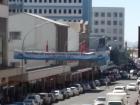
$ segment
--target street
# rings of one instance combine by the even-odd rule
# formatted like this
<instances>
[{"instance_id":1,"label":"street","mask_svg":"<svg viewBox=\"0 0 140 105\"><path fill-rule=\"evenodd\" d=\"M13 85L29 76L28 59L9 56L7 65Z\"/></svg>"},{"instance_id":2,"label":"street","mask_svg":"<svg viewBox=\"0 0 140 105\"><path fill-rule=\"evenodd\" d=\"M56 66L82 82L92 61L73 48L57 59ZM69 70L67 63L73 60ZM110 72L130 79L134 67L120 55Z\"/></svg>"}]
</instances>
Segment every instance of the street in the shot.
<instances>
[{"instance_id":1,"label":"street","mask_svg":"<svg viewBox=\"0 0 140 105\"><path fill-rule=\"evenodd\" d=\"M136 80L121 80L116 82L115 81L114 85L109 86L109 89L105 89L105 86L100 87L101 91L102 90L104 91L97 92L93 92L82 94L78 96L74 97L69 98L71 99L67 99L63 101L61 101L60 102L53 104L56 105L78 105L87 104L91 104L93 105L94 101L97 97L101 96L105 97L107 95L105 94L112 91L114 86L119 85L126 85L133 82L136 82ZM130 105L134 105L134 104L136 101L138 97L138 92L136 91L128 91L128 98L129 96L128 100L128 104Z\"/></svg>"}]
</instances>

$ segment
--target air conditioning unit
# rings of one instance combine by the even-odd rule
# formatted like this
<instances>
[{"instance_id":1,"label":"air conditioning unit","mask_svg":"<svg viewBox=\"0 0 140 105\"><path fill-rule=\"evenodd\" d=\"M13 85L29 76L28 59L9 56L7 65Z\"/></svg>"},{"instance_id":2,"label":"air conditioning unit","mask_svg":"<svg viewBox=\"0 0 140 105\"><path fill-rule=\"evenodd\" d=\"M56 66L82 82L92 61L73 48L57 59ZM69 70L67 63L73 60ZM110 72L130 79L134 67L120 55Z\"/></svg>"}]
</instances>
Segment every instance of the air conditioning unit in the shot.
<instances>
[{"instance_id":1,"label":"air conditioning unit","mask_svg":"<svg viewBox=\"0 0 140 105\"><path fill-rule=\"evenodd\" d=\"M10 62L10 67L20 67L20 62Z\"/></svg>"}]
</instances>

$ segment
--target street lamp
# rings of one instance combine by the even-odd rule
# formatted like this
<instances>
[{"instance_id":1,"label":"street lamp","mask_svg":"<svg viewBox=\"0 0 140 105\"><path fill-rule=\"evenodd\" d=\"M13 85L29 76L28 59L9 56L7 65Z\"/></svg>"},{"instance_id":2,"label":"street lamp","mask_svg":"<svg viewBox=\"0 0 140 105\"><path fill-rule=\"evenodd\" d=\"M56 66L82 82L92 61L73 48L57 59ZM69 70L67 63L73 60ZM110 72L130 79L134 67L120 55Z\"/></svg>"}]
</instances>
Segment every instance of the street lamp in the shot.
<instances>
[{"instance_id":1,"label":"street lamp","mask_svg":"<svg viewBox=\"0 0 140 105\"><path fill-rule=\"evenodd\" d=\"M44 22L46 23L39 24L34 27L27 32L24 36L22 42L21 50L22 52L22 60L21 64L22 68L21 66L22 70L22 83L24 78L23 79L24 74L23 76L24 70L24 56L23 56L25 48L24 47L25 41L27 37L28 36L29 36L31 32L35 29L49 23L51 22Z\"/></svg>"}]
</instances>

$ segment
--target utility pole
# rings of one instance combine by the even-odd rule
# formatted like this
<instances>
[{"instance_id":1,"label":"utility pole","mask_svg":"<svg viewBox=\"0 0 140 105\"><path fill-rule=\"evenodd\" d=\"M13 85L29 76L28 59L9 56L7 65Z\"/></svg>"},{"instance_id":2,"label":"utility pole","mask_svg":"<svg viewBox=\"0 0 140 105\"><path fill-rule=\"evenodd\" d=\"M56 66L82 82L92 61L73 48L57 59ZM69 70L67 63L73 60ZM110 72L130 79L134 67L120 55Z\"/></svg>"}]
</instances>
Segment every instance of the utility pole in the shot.
<instances>
[{"instance_id":1,"label":"utility pole","mask_svg":"<svg viewBox=\"0 0 140 105\"><path fill-rule=\"evenodd\" d=\"M138 58L140 58L140 25L138 28Z\"/></svg>"}]
</instances>

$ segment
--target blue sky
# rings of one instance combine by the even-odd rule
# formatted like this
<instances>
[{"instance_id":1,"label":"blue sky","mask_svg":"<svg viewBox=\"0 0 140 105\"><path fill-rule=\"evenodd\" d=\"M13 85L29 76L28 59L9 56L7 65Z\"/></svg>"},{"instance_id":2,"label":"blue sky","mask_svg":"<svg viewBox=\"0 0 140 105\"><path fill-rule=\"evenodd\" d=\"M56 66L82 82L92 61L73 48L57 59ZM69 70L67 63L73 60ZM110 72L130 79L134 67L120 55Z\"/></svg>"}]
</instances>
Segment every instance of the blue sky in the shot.
<instances>
[{"instance_id":1,"label":"blue sky","mask_svg":"<svg viewBox=\"0 0 140 105\"><path fill-rule=\"evenodd\" d=\"M92 5L95 7L124 7L125 9L125 40L130 42L134 42L138 40L138 26L140 26L140 0L92 0Z\"/></svg>"}]
</instances>

